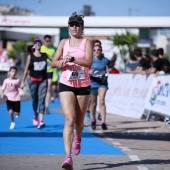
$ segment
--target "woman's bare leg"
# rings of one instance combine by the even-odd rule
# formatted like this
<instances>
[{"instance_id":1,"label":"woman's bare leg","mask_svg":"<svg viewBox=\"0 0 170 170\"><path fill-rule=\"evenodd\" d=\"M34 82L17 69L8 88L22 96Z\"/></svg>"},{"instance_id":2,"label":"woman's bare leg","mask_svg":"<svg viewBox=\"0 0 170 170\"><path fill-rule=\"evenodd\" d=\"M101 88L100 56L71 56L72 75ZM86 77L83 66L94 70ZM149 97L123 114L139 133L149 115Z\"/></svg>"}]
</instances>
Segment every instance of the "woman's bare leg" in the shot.
<instances>
[{"instance_id":1,"label":"woman's bare leg","mask_svg":"<svg viewBox=\"0 0 170 170\"><path fill-rule=\"evenodd\" d=\"M60 99L62 107L63 112L65 117L65 122L63 134L65 150L66 154L66 156L70 156L71 155L71 151L73 138L73 131L75 123L76 115L75 107L76 103L76 97L73 92L60 92Z\"/></svg>"}]
</instances>

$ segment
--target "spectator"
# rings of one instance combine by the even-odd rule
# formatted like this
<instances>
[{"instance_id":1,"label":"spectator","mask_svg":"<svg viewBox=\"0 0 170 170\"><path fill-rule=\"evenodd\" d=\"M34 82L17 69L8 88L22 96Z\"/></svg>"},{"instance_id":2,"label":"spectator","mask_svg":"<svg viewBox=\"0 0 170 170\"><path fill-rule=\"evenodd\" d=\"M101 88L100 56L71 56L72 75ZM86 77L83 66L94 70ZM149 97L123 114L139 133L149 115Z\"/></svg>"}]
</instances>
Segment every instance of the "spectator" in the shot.
<instances>
[{"instance_id":1,"label":"spectator","mask_svg":"<svg viewBox=\"0 0 170 170\"><path fill-rule=\"evenodd\" d=\"M164 68L164 66L169 65L168 61L166 64L165 60L164 60L161 58L159 58L159 54L158 50L155 49L151 51L151 57L153 61L153 65L152 68L145 71L143 72L146 74L152 74L156 73L159 74L156 72L165 71Z\"/></svg>"},{"instance_id":2,"label":"spectator","mask_svg":"<svg viewBox=\"0 0 170 170\"><path fill-rule=\"evenodd\" d=\"M115 68L115 65L116 59L112 58L108 67L109 67L108 70L109 74L119 74L119 70Z\"/></svg>"},{"instance_id":3,"label":"spectator","mask_svg":"<svg viewBox=\"0 0 170 170\"><path fill-rule=\"evenodd\" d=\"M129 68L132 72L133 71L138 67L139 63L136 58L134 54L135 53L131 53L129 59L129 60L125 66L125 71L123 72L127 73L127 71Z\"/></svg>"},{"instance_id":4,"label":"spectator","mask_svg":"<svg viewBox=\"0 0 170 170\"><path fill-rule=\"evenodd\" d=\"M149 61L145 59L142 55L142 53L140 49L136 49L135 51L134 49L134 55L137 60L139 65L137 66L135 70L131 70L130 68L127 68L126 71L128 73L136 74L141 73L142 74L144 70L146 70L150 68L151 67Z\"/></svg>"},{"instance_id":5,"label":"spectator","mask_svg":"<svg viewBox=\"0 0 170 170\"><path fill-rule=\"evenodd\" d=\"M161 61L162 63L162 68L161 68L163 72L161 73L168 74L170 73L170 63L168 59L164 58L164 52L163 48L159 48L158 50L159 58L163 60Z\"/></svg>"}]
</instances>

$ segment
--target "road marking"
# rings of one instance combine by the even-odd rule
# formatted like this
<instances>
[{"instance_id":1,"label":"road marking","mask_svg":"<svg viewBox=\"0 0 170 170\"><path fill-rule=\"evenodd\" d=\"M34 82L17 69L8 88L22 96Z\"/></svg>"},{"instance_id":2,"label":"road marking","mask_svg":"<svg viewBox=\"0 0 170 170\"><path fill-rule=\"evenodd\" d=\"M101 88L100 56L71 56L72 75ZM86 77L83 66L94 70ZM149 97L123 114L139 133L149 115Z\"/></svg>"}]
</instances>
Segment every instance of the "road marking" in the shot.
<instances>
[{"instance_id":1,"label":"road marking","mask_svg":"<svg viewBox=\"0 0 170 170\"><path fill-rule=\"evenodd\" d=\"M137 166L138 170L148 170L148 168L146 167L142 167L138 166L138 168Z\"/></svg>"},{"instance_id":2,"label":"road marking","mask_svg":"<svg viewBox=\"0 0 170 170\"><path fill-rule=\"evenodd\" d=\"M140 161L139 157L136 155L128 155L132 162L133 161Z\"/></svg>"},{"instance_id":3,"label":"road marking","mask_svg":"<svg viewBox=\"0 0 170 170\"><path fill-rule=\"evenodd\" d=\"M103 133L104 132L100 130L96 130L95 133L101 133L99 134L104 135Z\"/></svg>"},{"instance_id":4,"label":"road marking","mask_svg":"<svg viewBox=\"0 0 170 170\"><path fill-rule=\"evenodd\" d=\"M118 142L112 142L113 145L122 145Z\"/></svg>"},{"instance_id":5,"label":"road marking","mask_svg":"<svg viewBox=\"0 0 170 170\"><path fill-rule=\"evenodd\" d=\"M106 140L113 140L115 139L110 138L106 138Z\"/></svg>"},{"instance_id":6,"label":"road marking","mask_svg":"<svg viewBox=\"0 0 170 170\"><path fill-rule=\"evenodd\" d=\"M133 133L133 130L127 130L128 135L129 133Z\"/></svg>"},{"instance_id":7,"label":"road marking","mask_svg":"<svg viewBox=\"0 0 170 170\"><path fill-rule=\"evenodd\" d=\"M127 147L121 146L120 148L124 151L133 151Z\"/></svg>"}]
</instances>

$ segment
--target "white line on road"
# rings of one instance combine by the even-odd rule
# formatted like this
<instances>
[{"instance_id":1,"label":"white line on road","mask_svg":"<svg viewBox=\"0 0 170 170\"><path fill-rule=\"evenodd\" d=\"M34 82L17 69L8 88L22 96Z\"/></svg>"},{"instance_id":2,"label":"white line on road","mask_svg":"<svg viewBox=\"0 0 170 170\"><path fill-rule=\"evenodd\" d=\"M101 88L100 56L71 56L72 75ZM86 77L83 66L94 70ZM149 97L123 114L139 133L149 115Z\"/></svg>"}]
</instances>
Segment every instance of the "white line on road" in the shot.
<instances>
[{"instance_id":1,"label":"white line on road","mask_svg":"<svg viewBox=\"0 0 170 170\"><path fill-rule=\"evenodd\" d=\"M104 132L100 130L96 130L95 133L100 133L100 135L105 135L102 133Z\"/></svg>"},{"instance_id":2,"label":"white line on road","mask_svg":"<svg viewBox=\"0 0 170 170\"><path fill-rule=\"evenodd\" d=\"M138 166L138 168L137 166L138 170L148 170L148 168L146 167L142 167Z\"/></svg>"},{"instance_id":3,"label":"white line on road","mask_svg":"<svg viewBox=\"0 0 170 170\"><path fill-rule=\"evenodd\" d=\"M113 145L122 145L118 142L112 142Z\"/></svg>"},{"instance_id":4,"label":"white line on road","mask_svg":"<svg viewBox=\"0 0 170 170\"><path fill-rule=\"evenodd\" d=\"M124 151L133 151L127 147L121 146L120 148Z\"/></svg>"},{"instance_id":5,"label":"white line on road","mask_svg":"<svg viewBox=\"0 0 170 170\"><path fill-rule=\"evenodd\" d=\"M133 161L140 161L139 157L136 155L128 155L132 162Z\"/></svg>"},{"instance_id":6,"label":"white line on road","mask_svg":"<svg viewBox=\"0 0 170 170\"><path fill-rule=\"evenodd\" d=\"M106 140L113 140L115 139L110 138L106 138Z\"/></svg>"}]
</instances>

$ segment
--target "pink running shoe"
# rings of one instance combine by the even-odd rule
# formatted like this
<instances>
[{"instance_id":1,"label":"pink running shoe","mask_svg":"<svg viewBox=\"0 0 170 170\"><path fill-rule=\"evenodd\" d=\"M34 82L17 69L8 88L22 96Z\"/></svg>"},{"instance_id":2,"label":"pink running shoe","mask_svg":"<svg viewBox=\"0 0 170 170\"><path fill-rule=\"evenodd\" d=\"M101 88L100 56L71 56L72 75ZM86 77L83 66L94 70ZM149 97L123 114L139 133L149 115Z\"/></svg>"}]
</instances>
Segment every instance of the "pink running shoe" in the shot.
<instances>
[{"instance_id":1,"label":"pink running shoe","mask_svg":"<svg viewBox=\"0 0 170 170\"><path fill-rule=\"evenodd\" d=\"M42 121L41 121L38 126L38 127L36 128L41 129L45 127L45 123Z\"/></svg>"},{"instance_id":2,"label":"pink running shoe","mask_svg":"<svg viewBox=\"0 0 170 170\"><path fill-rule=\"evenodd\" d=\"M34 113L33 124L33 125L37 126L39 122L38 119L38 113L36 113L35 115Z\"/></svg>"},{"instance_id":3,"label":"pink running shoe","mask_svg":"<svg viewBox=\"0 0 170 170\"><path fill-rule=\"evenodd\" d=\"M76 131L74 131L74 135L72 148L72 152L76 155L78 155L80 153L81 145L81 139L79 140L76 139Z\"/></svg>"},{"instance_id":4,"label":"pink running shoe","mask_svg":"<svg viewBox=\"0 0 170 170\"><path fill-rule=\"evenodd\" d=\"M73 170L73 162L71 156L67 156L64 161L61 167L66 170Z\"/></svg>"}]
</instances>

